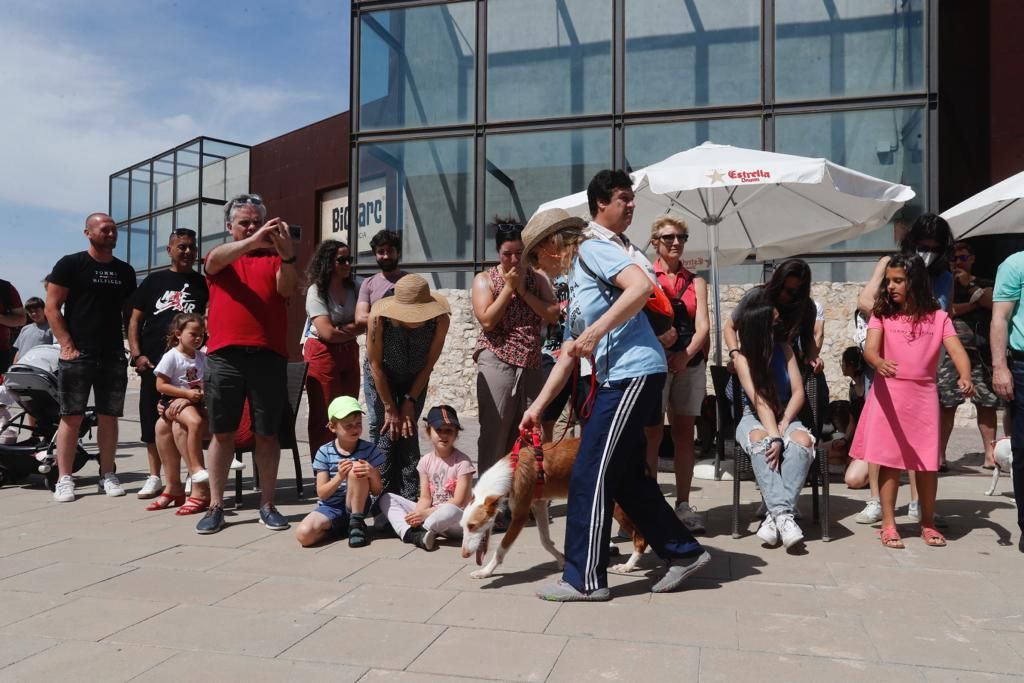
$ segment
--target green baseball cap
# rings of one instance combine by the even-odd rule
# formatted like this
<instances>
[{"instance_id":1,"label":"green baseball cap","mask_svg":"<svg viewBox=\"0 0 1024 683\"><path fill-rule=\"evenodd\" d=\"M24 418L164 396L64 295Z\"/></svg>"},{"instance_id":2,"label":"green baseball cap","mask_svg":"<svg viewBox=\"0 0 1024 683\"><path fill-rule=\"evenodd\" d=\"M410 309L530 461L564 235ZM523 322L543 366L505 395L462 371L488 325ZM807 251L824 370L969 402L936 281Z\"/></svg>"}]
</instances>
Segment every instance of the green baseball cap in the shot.
<instances>
[{"instance_id":1,"label":"green baseball cap","mask_svg":"<svg viewBox=\"0 0 1024 683\"><path fill-rule=\"evenodd\" d=\"M328 418L332 420L338 419L342 419L356 412L363 413L365 412L356 398L349 396L341 396L332 400L328 408Z\"/></svg>"}]
</instances>

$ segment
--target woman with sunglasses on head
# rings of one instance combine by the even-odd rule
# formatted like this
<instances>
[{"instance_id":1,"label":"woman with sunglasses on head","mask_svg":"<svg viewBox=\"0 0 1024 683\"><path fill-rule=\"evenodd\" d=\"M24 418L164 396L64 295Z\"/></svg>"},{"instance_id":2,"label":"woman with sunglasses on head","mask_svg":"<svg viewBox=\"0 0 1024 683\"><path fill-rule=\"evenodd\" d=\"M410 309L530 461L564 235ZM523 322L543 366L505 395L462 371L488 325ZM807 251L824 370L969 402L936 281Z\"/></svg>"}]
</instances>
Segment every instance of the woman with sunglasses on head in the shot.
<instances>
[{"instance_id":1,"label":"woman with sunglasses on head","mask_svg":"<svg viewBox=\"0 0 1024 683\"><path fill-rule=\"evenodd\" d=\"M475 276L472 288L472 304L474 313L481 326L474 354L478 367L476 388L481 429L478 441L478 471L482 473L509 452L518 436L517 420L539 391L543 381L541 365L541 324L557 322L560 316L559 306L548 280L528 266L523 256L522 225L510 220L495 220L495 242L499 264Z\"/></svg>"},{"instance_id":2,"label":"woman with sunglasses on head","mask_svg":"<svg viewBox=\"0 0 1024 683\"><path fill-rule=\"evenodd\" d=\"M308 424L308 441L312 457L320 445L331 440L333 436L328 424L327 409L331 401L338 396L357 396L360 384L359 351L356 338L365 331L365 325L356 324L355 313L360 284L352 274L352 258L348 244L334 240L325 240L317 248L307 269L308 289L306 295L307 320L304 332L303 356L309 365L306 387L309 407Z\"/></svg>"},{"instance_id":3,"label":"woman with sunglasses on head","mask_svg":"<svg viewBox=\"0 0 1024 683\"><path fill-rule=\"evenodd\" d=\"M676 488L676 515L691 532L700 533L705 530L702 520L688 504L695 460L694 447L694 422L700 412L706 389L705 362L705 347L709 338L708 293L706 281L685 268L681 262L688 235L687 224L681 220L666 215L659 218L652 224L651 242L659 256L653 266L659 283L672 302L677 339L666 351L668 370L663 397L663 408L669 412L674 453L674 465ZM647 443L647 464L650 475L656 478L658 469L658 454L663 436L663 427L659 419L659 424L645 428Z\"/></svg>"}]
</instances>

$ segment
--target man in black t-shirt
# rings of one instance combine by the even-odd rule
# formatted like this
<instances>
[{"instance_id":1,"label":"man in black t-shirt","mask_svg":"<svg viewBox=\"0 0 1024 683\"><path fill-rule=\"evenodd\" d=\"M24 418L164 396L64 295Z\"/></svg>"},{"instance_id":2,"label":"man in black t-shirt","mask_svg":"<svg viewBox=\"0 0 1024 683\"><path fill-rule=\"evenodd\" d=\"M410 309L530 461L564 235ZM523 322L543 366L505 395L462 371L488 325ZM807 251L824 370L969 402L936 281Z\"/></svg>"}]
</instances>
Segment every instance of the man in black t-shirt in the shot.
<instances>
[{"instance_id":1,"label":"man in black t-shirt","mask_svg":"<svg viewBox=\"0 0 1024 683\"><path fill-rule=\"evenodd\" d=\"M54 336L61 348L58 375L58 383L61 417L56 439L56 449L59 477L54 494L55 502L72 502L75 498L72 472L79 431L90 392L94 392L98 426L100 466L99 490L109 496L121 496L125 494L114 472L119 418L122 414L127 383L127 373L123 336L126 306L136 288L136 275L133 267L113 256L118 234L117 227L111 216L96 212L87 218L84 232L90 247L85 251L67 255L59 260L48 277L46 314Z\"/></svg>"},{"instance_id":2,"label":"man in black t-shirt","mask_svg":"<svg viewBox=\"0 0 1024 683\"><path fill-rule=\"evenodd\" d=\"M147 446L149 465L149 476L137 496L142 499L156 497L162 488L160 478L161 462L156 443L157 403L159 399L154 370L167 348L167 338L171 322L179 313L192 313L205 315L209 295L205 278L193 270L197 254L196 231L186 228L179 228L172 231L166 248L171 260L171 269L152 273L143 280L134 296L128 330L128 339L132 363L141 380L139 407L141 439ZM175 493L180 492L179 472L167 471L168 485ZM175 458L174 462L180 464L180 458Z\"/></svg>"}]
</instances>

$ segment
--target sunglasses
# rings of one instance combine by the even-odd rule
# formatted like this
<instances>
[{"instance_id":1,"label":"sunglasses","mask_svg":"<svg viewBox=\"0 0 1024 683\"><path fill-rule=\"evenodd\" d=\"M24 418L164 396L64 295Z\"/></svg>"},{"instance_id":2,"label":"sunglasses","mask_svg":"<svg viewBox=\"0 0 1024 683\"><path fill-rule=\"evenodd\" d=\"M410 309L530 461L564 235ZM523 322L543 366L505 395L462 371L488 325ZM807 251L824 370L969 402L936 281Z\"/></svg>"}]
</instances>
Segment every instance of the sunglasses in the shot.
<instances>
[{"instance_id":1,"label":"sunglasses","mask_svg":"<svg viewBox=\"0 0 1024 683\"><path fill-rule=\"evenodd\" d=\"M347 265L352 263L352 256L340 256L336 258L336 263L340 265Z\"/></svg>"},{"instance_id":2,"label":"sunglasses","mask_svg":"<svg viewBox=\"0 0 1024 683\"><path fill-rule=\"evenodd\" d=\"M522 225L514 223L499 223L495 226L497 231L502 232L509 232L520 231L524 228Z\"/></svg>"},{"instance_id":3,"label":"sunglasses","mask_svg":"<svg viewBox=\"0 0 1024 683\"><path fill-rule=\"evenodd\" d=\"M195 230L188 228L174 228L170 231L172 236L185 237L190 237L195 239L197 234Z\"/></svg>"},{"instance_id":4,"label":"sunglasses","mask_svg":"<svg viewBox=\"0 0 1024 683\"><path fill-rule=\"evenodd\" d=\"M688 233L683 233L681 234L671 234L658 236L657 239L664 244L667 245L677 241L681 243L684 243L688 241Z\"/></svg>"},{"instance_id":5,"label":"sunglasses","mask_svg":"<svg viewBox=\"0 0 1024 683\"><path fill-rule=\"evenodd\" d=\"M251 195L246 195L242 197L231 200L231 206L238 206L248 204L256 206L263 206L263 198L259 195L253 194Z\"/></svg>"}]
</instances>

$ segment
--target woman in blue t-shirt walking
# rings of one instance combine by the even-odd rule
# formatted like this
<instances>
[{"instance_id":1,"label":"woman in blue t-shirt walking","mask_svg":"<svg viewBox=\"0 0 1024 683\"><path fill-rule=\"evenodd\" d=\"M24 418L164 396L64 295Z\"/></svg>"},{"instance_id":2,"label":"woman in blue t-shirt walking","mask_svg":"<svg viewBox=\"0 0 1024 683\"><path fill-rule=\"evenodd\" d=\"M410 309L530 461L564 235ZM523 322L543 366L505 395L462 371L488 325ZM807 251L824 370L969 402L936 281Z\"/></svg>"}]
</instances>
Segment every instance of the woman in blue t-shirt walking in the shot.
<instances>
[{"instance_id":1,"label":"woman in blue t-shirt walking","mask_svg":"<svg viewBox=\"0 0 1024 683\"><path fill-rule=\"evenodd\" d=\"M562 580L539 589L537 596L550 601L599 601L611 599L606 573L613 503L617 501L658 555L668 562L668 572L651 588L653 592L669 592L710 561L711 557L676 517L654 480L644 475L645 451L636 445L643 442L644 425L651 413L659 413L667 368L663 349L641 310L653 286L646 273L613 242L584 237L585 222L557 208L536 214L523 231L524 252L533 260L535 249L559 258L568 274L569 303L563 349L540 394L523 416L520 429L540 430L544 409L570 377L574 358L593 357L598 386L590 417L579 447L570 482L565 541L566 562Z\"/></svg>"}]
</instances>

